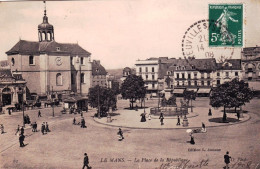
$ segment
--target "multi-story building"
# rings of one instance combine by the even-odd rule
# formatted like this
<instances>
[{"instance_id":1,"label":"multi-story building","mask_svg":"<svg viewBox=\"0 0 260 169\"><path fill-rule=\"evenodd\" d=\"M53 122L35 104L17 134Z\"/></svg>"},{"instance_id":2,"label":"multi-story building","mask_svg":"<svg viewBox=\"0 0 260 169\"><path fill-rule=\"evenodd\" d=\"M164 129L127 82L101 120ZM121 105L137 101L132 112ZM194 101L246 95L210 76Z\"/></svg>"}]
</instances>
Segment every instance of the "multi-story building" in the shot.
<instances>
[{"instance_id":1,"label":"multi-story building","mask_svg":"<svg viewBox=\"0 0 260 169\"><path fill-rule=\"evenodd\" d=\"M26 99L26 92L27 94L26 82L23 78L21 74L16 72L12 73L8 65L8 62L6 61L1 61L0 64L0 107L8 105L13 105L13 106L17 103L22 103L24 99L25 101Z\"/></svg>"},{"instance_id":2,"label":"multi-story building","mask_svg":"<svg viewBox=\"0 0 260 169\"><path fill-rule=\"evenodd\" d=\"M91 74L92 70L90 58L91 54L87 51L77 44L69 43L59 43L54 40L54 29L53 25L49 24L45 9L42 23L38 25L38 41L31 41L21 40L8 51L6 53L8 56L8 60L11 66L11 71L14 72L21 73L23 77L27 82L27 86L31 93L44 94L46 95L52 92L59 94L68 93L72 91L76 93L87 94L90 86L91 86Z\"/></svg>"},{"instance_id":3,"label":"multi-story building","mask_svg":"<svg viewBox=\"0 0 260 169\"><path fill-rule=\"evenodd\" d=\"M258 46L254 47L248 47L243 49L241 57L242 63L243 77L244 81L248 82L250 88L254 90L256 92L254 93L260 94L260 47Z\"/></svg>"},{"instance_id":4,"label":"multi-story building","mask_svg":"<svg viewBox=\"0 0 260 169\"><path fill-rule=\"evenodd\" d=\"M157 90L158 86L159 70L160 63L160 59L156 58L149 58L151 59L143 60L137 60L135 65L136 73L137 76L141 76L145 82L145 84L147 87L147 93L156 93L158 89Z\"/></svg>"},{"instance_id":5,"label":"multi-story building","mask_svg":"<svg viewBox=\"0 0 260 169\"><path fill-rule=\"evenodd\" d=\"M99 60L93 60L92 65L92 87L96 86L97 85L104 87L108 86L107 85L107 78L106 80L107 73L104 67L101 65Z\"/></svg>"},{"instance_id":6,"label":"multi-story building","mask_svg":"<svg viewBox=\"0 0 260 169\"><path fill-rule=\"evenodd\" d=\"M213 75L214 75L214 81L213 85L214 87L218 85L222 84L227 81L229 81L235 78L239 78L237 79L242 80L242 74L241 59L231 59L227 60L223 63L217 63L218 66L216 71L215 71Z\"/></svg>"}]
</instances>

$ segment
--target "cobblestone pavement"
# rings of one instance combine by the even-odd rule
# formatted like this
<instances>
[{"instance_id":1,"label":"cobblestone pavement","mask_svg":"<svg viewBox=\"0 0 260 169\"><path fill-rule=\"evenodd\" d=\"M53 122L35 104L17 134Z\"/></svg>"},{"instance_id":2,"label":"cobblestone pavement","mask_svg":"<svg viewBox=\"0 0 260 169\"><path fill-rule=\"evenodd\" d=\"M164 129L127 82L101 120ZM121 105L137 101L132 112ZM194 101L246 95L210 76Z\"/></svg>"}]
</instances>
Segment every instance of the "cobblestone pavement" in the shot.
<instances>
[{"instance_id":1,"label":"cobblestone pavement","mask_svg":"<svg viewBox=\"0 0 260 169\"><path fill-rule=\"evenodd\" d=\"M0 168L35 169L75 169L82 168L83 160L83 154L87 151L92 169L119 169L123 168L136 169L175 168L179 166L183 168L195 168L216 169L223 168L224 164L223 155L229 150L232 159L231 164L231 168L254 168L260 163L259 159L260 151L260 115L258 111L260 108L259 100L254 99L242 109L249 111L247 112L251 119L243 123L225 126L208 128L206 133L202 133L194 134L196 144L192 145L187 142L191 139L185 130L174 130L137 129L123 128L125 140L118 141L117 134L118 128L96 123L93 119L95 109L83 114L86 120L87 128L81 128L77 125L72 125L72 120L75 115L78 122L81 115L65 114L59 113L61 107L55 108L55 117L52 117L52 108L42 110L42 118L37 118L37 110L25 112L30 116L32 122L36 121L40 125L43 121L47 121L50 125L51 132L43 136L40 132L34 133L29 128L25 130L26 137L25 140L26 147L20 148L18 142L18 137L14 135L17 124L21 124L22 116L22 112L13 113L11 116L7 115L0 115L0 120L5 126L7 133L0 135L0 145L1 149L0 158ZM202 105L206 105L207 99L197 99L194 103L195 107L202 107ZM130 104L126 101L120 100L118 104L119 111ZM145 104L150 107L157 104L155 99ZM222 113L217 115L221 117ZM231 117L229 113L227 117ZM159 120L155 119L159 124ZM192 120L189 125L192 125Z\"/></svg>"}]
</instances>

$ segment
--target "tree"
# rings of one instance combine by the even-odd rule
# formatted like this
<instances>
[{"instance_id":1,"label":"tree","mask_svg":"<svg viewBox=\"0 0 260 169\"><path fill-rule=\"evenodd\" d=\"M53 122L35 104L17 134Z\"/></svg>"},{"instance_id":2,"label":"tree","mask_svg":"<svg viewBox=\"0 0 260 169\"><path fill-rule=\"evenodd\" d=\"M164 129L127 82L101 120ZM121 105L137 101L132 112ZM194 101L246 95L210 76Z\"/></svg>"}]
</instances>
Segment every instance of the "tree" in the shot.
<instances>
[{"instance_id":1,"label":"tree","mask_svg":"<svg viewBox=\"0 0 260 169\"><path fill-rule=\"evenodd\" d=\"M117 101L115 93L112 89L104 87L101 87L98 85L93 88L90 88L89 93L89 103L91 107L98 108L99 105L100 107L100 115L102 116L106 116L108 111L109 111L109 107L112 107L113 110L114 108L115 110Z\"/></svg>"},{"instance_id":2,"label":"tree","mask_svg":"<svg viewBox=\"0 0 260 169\"><path fill-rule=\"evenodd\" d=\"M213 107L224 107L223 120L224 121L226 121L226 110L224 110L228 107L235 107L235 112L237 107L244 105L248 102L253 98L253 93L249 87L248 88L248 84L241 80L240 82L237 78L236 78L231 81L227 82L226 82L223 84L222 84L215 88L213 88L210 97L210 105Z\"/></svg>"},{"instance_id":3,"label":"tree","mask_svg":"<svg viewBox=\"0 0 260 169\"><path fill-rule=\"evenodd\" d=\"M190 90L186 90L183 92L183 96L184 100L187 100L189 104L189 101L191 101L191 112L193 112L192 101L193 100L197 99L196 98L196 92L192 91L194 90L188 91Z\"/></svg>"},{"instance_id":4,"label":"tree","mask_svg":"<svg viewBox=\"0 0 260 169\"><path fill-rule=\"evenodd\" d=\"M122 98L125 99L129 99L130 101L130 109L133 109L133 103L137 100L145 97L146 91L146 89L144 85L145 83L142 78L141 76L131 75L129 75L124 81L121 86L121 90Z\"/></svg>"}]
</instances>

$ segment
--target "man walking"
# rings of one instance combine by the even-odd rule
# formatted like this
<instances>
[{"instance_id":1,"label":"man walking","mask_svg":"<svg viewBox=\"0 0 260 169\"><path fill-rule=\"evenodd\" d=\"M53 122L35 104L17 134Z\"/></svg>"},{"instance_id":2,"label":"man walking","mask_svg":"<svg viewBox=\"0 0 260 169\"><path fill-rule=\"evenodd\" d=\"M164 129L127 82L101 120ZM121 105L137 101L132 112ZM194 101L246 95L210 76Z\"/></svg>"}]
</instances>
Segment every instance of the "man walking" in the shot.
<instances>
[{"instance_id":1,"label":"man walking","mask_svg":"<svg viewBox=\"0 0 260 169\"><path fill-rule=\"evenodd\" d=\"M178 115L177 120L177 124L175 125L180 125L180 117Z\"/></svg>"},{"instance_id":2,"label":"man walking","mask_svg":"<svg viewBox=\"0 0 260 169\"><path fill-rule=\"evenodd\" d=\"M44 135L45 133L45 126L46 125L42 124L41 129L42 134Z\"/></svg>"},{"instance_id":3,"label":"man walking","mask_svg":"<svg viewBox=\"0 0 260 169\"><path fill-rule=\"evenodd\" d=\"M49 127L47 122L46 121L45 126L46 133L49 132L50 132Z\"/></svg>"},{"instance_id":4,"label":"man walking","mask_svg":"<svg viewBox=\"0 0 260 169\"><path fill-rule=\"evenodd\" d=\"M241 113L237 112L237 117L239 121L240 118L240 114Z\"/></svg>"},{"instance_id":5,"label":"man walking","mask_svg":"<svg viewBox=\"0 0 260 169\"><path fill-rule=\"evenodd\" d=\"M25 146L23 142L25 138L25 137L22 133L19 138L20 147L24 147Z\"/></svg>"},{"instance_id":6,"label":"man walking","mask_svg":"<svg viewBox=\"0 0 260 169\"><path fill-rule=\"evenodd\" d=\"M24 128L22 126L21 131L21 135L24 135Z\"/></svg>"},{"instance_id":7,"label":"man walking","mask_svg":"<svg viewBox=\"0 0 260 169\"><path fill-rule=\"evenodd\" d=\"M161 113L159 118L162 126L163 125L164 125L163 121L164 117L163 118L163 113Z\"/></svg>"},{"instance_id":8,"label":"man walking","mask_svg":"<svg viewBox=\"0 0 260 169\"><path fill-rule=\"evenodd\" d=\"M232 157L229 156L229 152L227 151L225 156L224 154L224 161L226 164L225 169L229 169L230 158Z\"/></svg>"},{"instance_id":9,"label":"man walking","mask_svg":"<svg viewBox=\"0 0 260 169\"><path fill-rule=\"evenodd\" d=\"M84 152L84 157L85 155L83 163L83 168L81 169L85 169L86 166L87 168L88 169L90 168L88 164L89 164L89 159L86 152L85 154Z\"/></svg>"},{"instance_id":10,"label":"man walking","mask_svg":"<svg viewBox=\"0 0 260 169\"><path fill-rule=\"evenodd\" d=\"M41 114L40 110L39 109L38 116L38 117L42 117Z\"/></svg>"}]
</instances>

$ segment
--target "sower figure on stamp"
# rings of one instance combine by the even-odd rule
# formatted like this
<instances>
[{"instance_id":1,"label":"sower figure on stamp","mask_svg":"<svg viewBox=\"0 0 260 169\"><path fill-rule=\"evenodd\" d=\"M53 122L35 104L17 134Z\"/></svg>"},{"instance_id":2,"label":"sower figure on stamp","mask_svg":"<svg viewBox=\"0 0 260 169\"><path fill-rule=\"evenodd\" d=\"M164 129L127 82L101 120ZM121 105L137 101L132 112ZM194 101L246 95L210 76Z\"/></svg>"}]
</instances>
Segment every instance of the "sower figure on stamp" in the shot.
<instances>
[{"instance_id":1,"label":"sower figure on stamp","mask_svg":"<svg viewBox=\"0 0 260 169\"><path fill-rule=\"evenodd\" d=\"M81 169L85 169L86 166L88 168L86 169L91 169L91 167L89 165L89 159L87 153L84 153L84 157L85 155L83 163L83 168Z\"/></svg>"},{"instance_id":2,"label":"sower figure on stamp","mask_svg":"<svg viewBox=\"0 0 260 169\"><path fill-rule=\"evenodd\" d=\"M225 169L229 169L229 165L231 156L229 156L229 152L227 151L225 156L224 154L224 159L225 165L226 163Z\"/></svg>"}]
</instances>

